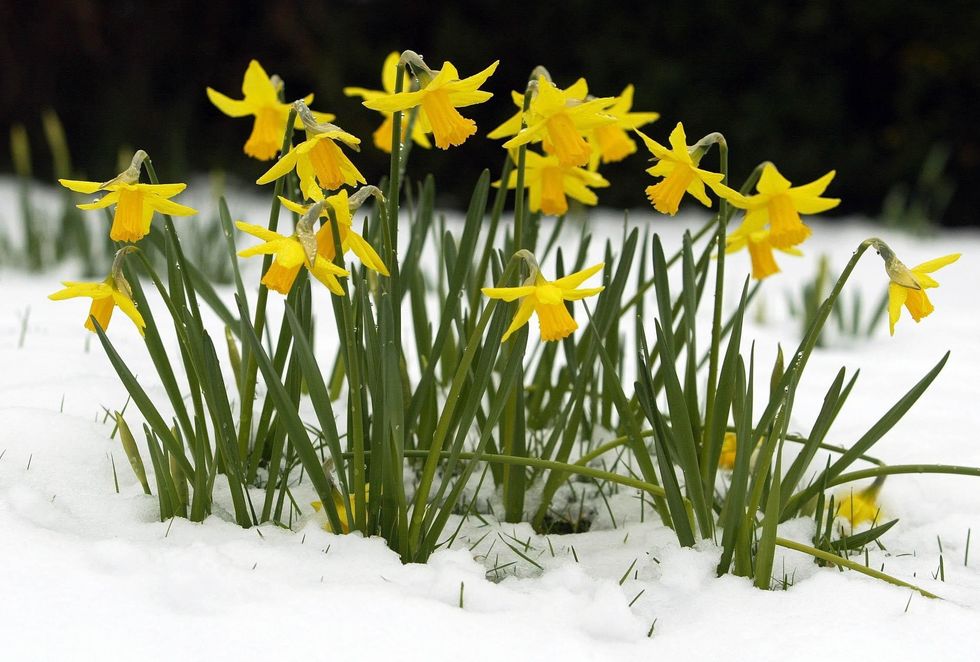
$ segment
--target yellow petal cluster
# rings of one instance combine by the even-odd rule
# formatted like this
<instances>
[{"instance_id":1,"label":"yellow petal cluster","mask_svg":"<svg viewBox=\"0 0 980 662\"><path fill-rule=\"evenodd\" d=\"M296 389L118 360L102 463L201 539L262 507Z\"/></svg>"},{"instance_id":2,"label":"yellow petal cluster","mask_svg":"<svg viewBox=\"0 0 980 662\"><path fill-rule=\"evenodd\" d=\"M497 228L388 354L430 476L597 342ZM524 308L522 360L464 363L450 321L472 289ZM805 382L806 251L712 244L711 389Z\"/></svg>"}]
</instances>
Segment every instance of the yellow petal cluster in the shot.
<instances>
[{"instance_id":1,"label":"yellow petal cluster","mask_svg":"<svg viewBox=\"0 0 980 662\"><path fill-rule=\"evenodd\" d=\"M938 287L938 282L929 275L939 269L957 261L962 254L956 253L930 260L911 268L903 270L905 275L909 276L918 289L913 288L905 278L898 278L893 271L889 270L890 280L888 294L888 305L890 334L894 335L895 325L900 317L902 306L906 308L914 321L918 322L933 312L934 308L926 293L926 289Z\"/></svg>"},{"instance_id":2,"label":"yellow petal cluster","mask_svg":"<svg viewBox=\"0 0 980 662\"><path fill-rule=\"evenodd\" d=\"M501 138L510 135L515 136L503 144L503 148L510 149L534 142L542 142L544 151L557 157L561 164L567 166L587 166L592 155L592 148L583 136L600 126L613 124L618 120L604 111L614 100L608 97L589 99L587 82L581 78L565 90L560 89L544 75L537 78L537 90L530 103L526 116L520 112L489 134L490 138ZM523 96L515 93L514 100L523 108ZM522 122L527 124L521 129Z\"/></svg>"},{"instance_id":3,"label":"yellow petal cluster","mask_svg":"<svg viewBox=\"0 0 980 662\"><path fill-rule=\"evenodd\" d=\"M516 287L482 288L483 294L491 298L507 301L522 300L509 327L501 339L505 342L513 333L525 325L533 314L537 314L541 338L546 341L560 340L568 336L577 329L578 325L567 309L564 301L573 301L596 295L603 291L604 287L576 289L589 278L603 269L605 263L600 263L583 270L553 281L546 281L537 269L533 269L532 275L524 285Z\"/></svg>"},{"instance_id":4,"label":"yellow petal cluster","mask_svg":"<svg viewBox=\"0 0 980 662\"><path fill-rule=\"evenodd\" d=\"M598 203L598 198L591 188L608 187L610 182L596 172L577 167L562 165L556 155L542 155L528 150L525 155L525 186L529 191L529 207L532 212L540 212L547 215L562 216L568 211L568 197L587 205L593 206ZM517 172L511 171L506 187L512 189L517 187Z\"/></svg>"},{"instance_id":5,"label":"yellow petal cluster","mask_svg":"<svg viewBox=\"0 0 980 662\"><path fill-rule=\"evenodd\" d=\"M382 67L382 90L371 90L359 87L345 87L342 92L348 96L356 96L368 101L382 98L394 94L399 56L399 52L391 52L386 58ZM393 111L379 111L385 118L383 122L373 134L373 141L376 147L389 154L392 149L393 117ZM431 144L421 122L416 122L412 128L412 138L415 143L424 148L430 148ZM402 132L402 141L407 137L408 123L403 121Z\"/></svg>"},{"instance_id":6,"label":"yellow petal cluster","mask_svg":"<svg viewBox=\"0 0 980 662\"><path fill-rule=\"evenodd\" d=\"M364 238L353 229L353 221L349 201L349 196L346 190L341 190L339 193L326 198L326 203L334 210L342 252L352 251L362 262L367 267L384 276L390 276L389 271L376 251ZM328 260L333 260L336 254L331 224L325 220L317 233L317 253L322 255ZM301 205L280 196L281 203L288 209L303 217L311 205ZM323 199L323 193L314 188L312 199L318 201ZM329 211L325 205L319 215L324 219L329 219Z\"/></svg>"},{"instance_id":7,"label":"yellow petal cluster","mask_svg":"<svg viewBox=\"0 0 980 662\"><path fill-rule=\"evenodd\" d=\"M701 169L693 158L687 140L683 124L679 122L669 136L670 149L637 130L636 132L642 139L657 163L646 171L652 176L663 178L657 183L646 188L646 194L657 211L671 215L676 214L684 194L688 193L709 209L712 203L706 192L706 186L718 195L728 200L736 199L740 195L722 183L724 178L722 174Z\"/></svg>"},{"instance_id":8,"label":"yellow petal cluster","mask_svg":"<svg viewBox=\"0 0 980 662\"><path fill-rule=\"evenodd\" d=\"M115 278L111 275L101 282L76 282L66 281L62 283L65 288L48 296L52 300L64 300L79 297L92 297L92 303L84 325L86 329L96 332L91 320L94 318L103 331L107 330L115 307L119 307L133 322L142 335L146 325L133 300L131 294L118 285Z\"/></svg>"},{"instance_id":9,"label":"yellow petal cluster","mask_svg":"<svg viewBox=\"0 0 980 662\"><path fill-rule=\"evenodd\" d=\"M244 249L237 254L241 257L249 257L262 254L274 255L274 260L260 282L265 286L282 294L288 294L301 267L305 266L312 275L336 295L343 295L343 290L336 276L348 276L349 272L333 264L319 249L326 251L327 247L317 237L318 251L315 257L315 262L311 264L302 243L297 235L284 236L261 226L245 223L240 221L235 224L240 230L263 240L263 243Z\"/></svg>"},{"instance_id":10,"label":"yellow petal cluster","mask_svg":"<svg viewBox=\"0 0 980 662\"><path fill-rule=\"evenodd\" d=\"M294 146L273 165L268 171L258 178L256 183L262 185L276 180L295 168L300 180L301 189L305 197L312 199L317 189L335 190L345 185L354 186L358 184L366 184L364 177L339 146L338 142L354 147L360 144L359 139L336 126L325 130L316 132L308 131L306 140Z\"/></svg>"},{"instance_id":11,"label":"yellow petal cluster","mask_svg":"<svg viewBox=\"0 0 980 662\"><path fill-rule=\"evenodd\" d=\"M370 109L386 113L392 113L420 107L418 121L424 133L432 133L437 147L444 149L462 144L470 136L476 133L477 126L473 120L463 117L457 109L485 102L492 97L491 93L479 89L497 68L499 61L494 62L484 70L462 80L455 66L448 62L419 90L386 95L364 100L363 105Z\"/></svg>"},{"instance_id":12,"label":"yellow petal cluster","mask_svg":"<svg viewBox=\"0 0 980 662\"><path fill-rule=\"evenodd\" d=\"M231 117L255 116L253 130L244 146L244 152L249 156L259 160L270 160L275 157L282 145L291 105L280 101L277 86L257 61L253 59L249 63L244 76L242 87L243 99L235 100L209 87L207 89L207 98L222 112ZM319 121L328 122L334 119L332 115L325 113L313 113ZM312 103L314 95L310 94L303 99L307 104ZM301 128L302 124L297 122L295 128Z\"/></svg>"},{"instance_id":13,"label":"yellow petal cluster","mask_svg":"<svg viewBox=\"0 0 980 662\"><path fill-rule=\"evenodd\" d=\"M187 187L184 183L162 184L127 183L117 178L107 183L59 179L61 185L76 192L90 194L102 190L108 193L95 202L76 205L79 209L88 210L104 208L112 204L116 205L109 237L114 241L125 242L137 242L149 233L154 211L175 216L190 216L198 212L194 209L169 200Z\"/></svg>"}]
</instances>

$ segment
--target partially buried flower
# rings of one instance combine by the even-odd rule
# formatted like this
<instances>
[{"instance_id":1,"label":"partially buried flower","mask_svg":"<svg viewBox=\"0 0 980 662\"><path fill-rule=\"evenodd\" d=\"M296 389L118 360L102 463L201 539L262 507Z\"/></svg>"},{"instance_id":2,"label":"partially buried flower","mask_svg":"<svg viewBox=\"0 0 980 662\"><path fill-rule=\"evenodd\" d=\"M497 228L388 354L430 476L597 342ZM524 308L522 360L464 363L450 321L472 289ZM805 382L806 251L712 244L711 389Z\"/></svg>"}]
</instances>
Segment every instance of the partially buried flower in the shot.
<instances>
[{"instance_id":1,"label":"partially buried flower","mask_svg":"<svg viewBox=\"0 0 980 662\"><path fill-rule=\"evenodd\" d=\"M774 248L788 255L801 256L802 252L795 248L775 248L771 242L771 232L758 217L753 219L746 218L741 225L726 237L726 253L732 253L747 247L750 256L752 276L754 279L761 280L780 271L773 254Z\"/></svg>"},{"instance_id":2,"label":"partially buried flower","mask_svg":"<svg viewBox=\"0 0 980 662\"><path fill-rule=\"evenodd\" d=\"M241 257L249 257L262 254L272 254L274 259L261 281L263 285L282 294L288 294L301 268L305 266L315 278L325 285L334 294L343 295L343 290L336 276L348 276L349 272L331 262L319 249L320 241L312 235L312 221L319 216L325 201L313 204L308 212L297 224L297 230L292 236L284 236L263 227L238 221L235 225L242 231L262 239L264 243L242 250L237 254Z\"/></svg>"},{"instance_id":3,"label":"partially buried flower","mask_svg":"<svg viewBox=\"0 0 980 662\"><path fill-rule=\"evenodd\" d=\"M698 168L700 157L695 161L688 144L683 124L679 122L669 136L670 149L636 130L658 163L646 170L651 176L664 178L658 183L647 187L646 194L657 211L674 216L678 211L680 202L685 193L689 193L706 207L711 207L712 203L706 192L706 185L718 195L730 201L739 198L740 194L722 183L724 175Z\"/></svg>"},{"instance_id":4,"label":"partially buried flower","mask_svg":"<svg viewBox=\"0 0 980 662\"><path fill-rule=\"evenodd\" d=\"M251 60L245 73L242 85L243 100L232 99L209 87L205 90L210 101L225 114L232 117L241 117L254 115L255 119L252 132L244 146L244 153L259 160L271 160L282 146L291 105L280 101L279 94L281 83L277 77L270 78L260 64L255 60ZM328 122L333 120L335 116L325 113L313 113L319 122ZM312 103L314 95L310 94L302 99L307 104ZM297 118L296 128L302 128Z\"/></svg>"},{"instance_id":5,"label":"partially buried flower","mask_svg":"<svg viewBox=\"0 0 980 662\"><path fill-rule=\"evenodd\" d=\"M788 248L802 243L812 232L802 221L799 214L817 214L838 206L840 199L821 197L835 175L835 171L830 171L819 179L796 188L770 163L766 163L756 187L758 193L751 196L739 196L728 199L733 206L746 210L746 223L755 226L770 223L769 241L775 248Z\"/></svg>"},{"instance_id":6,"label":"partially buried flower","mask_svg":"<svg viewBox=\"0 0 980 662\"><path fill-rule=\"evenodd\" d=\"M76 205L79 209L88 210L104 208L112 204L116 205L110 232L112 241L137 242L149 233L154 211L175 216L188 216L196 214L196 210L169 200L184 190L187 185L182 183L168 184L144 184L139 182L142 165L148 154L140 149L134 156L130 168L105 183L62 179L58 180L61 185L73 191L89 194L102 190L108 192L95 202Z\"/></svg>"},{"instance_id":7,"label":"partially buried flower","mask_svg":"<svg viewBox=\"0 0 980 662\"><path fill-rule=\"evenodd\" d=\"M548 281L544 279L533 256L526 249L518 252L525 260L530 268L530 275L523 285L515 287L482 288L483 294L489 297L506 301L522 300L509 327L502 337L502 342L528 322L532 314L537 313L542 340L549 341L559 340L568 336L578 328L578 324L570 314L565 304L566 301L573 301L596 295L603 291L604 287L576 289L589 278L603 269L605 263L600 263L583 270L553 281Z\"/></svg>"},{"instance_id":8,"label":"partially buried flower","mask_svg":"<svg viewBox=\"0 0 980 662\"><path fill-rule=\"evenodd\" d=\"M521 128L522 116L520 112L488 135L493 138L515 135L502 145L508 150L532 142L542 141L544 152L555 155L563 166L586 166L592 155L592 149L583 136L600 126L613 124L617 119L606 113L605 108L614 100L608 97L589 99L587 82L582 78L565 90L560 89L543 74L537 77L537 87L525 116L526 126ZM518 106L523 106L523 96L514 95L514 100L522 99Z\"/></svg>"},{"instance_id":9,"label":"partially buried flower","mask_svg":"<svg viewBox=\"0 0 980 662\"><path fill-rule=\"evenodd\" d=\"M85 328L93 332L97 331L92 322L93 317L103 331L107 330L114 308L118 307L133 321L142 336L146 325L133 300L130 286L122 273L122 262L125 255L136 247L126 247L117 252L109 275L103 282L62 282L66 288L48 296L52 300L62 300L79 297L91 297L92 301L88 316L84 324Z\"/></svg>"},{"instance_id":10,"label":"partially buried flower","mask_svg":"<svg viewBox=\"0 0 980 662\"><path fill-rule=\"evenodd\" d=\"M329 208L333 209L337 225L342 252L352 251L365 266L384 276L389 276L389 271L376 251L364 238L353 229L352 211L358 208L367 195L381 192L375 187L369 186L363 188L352 196L348 196L347 190L342 190L337 194L327 197L324 204L320 206L320 218L329 219ZM330 220L324 220L316 235L317 253L322 255L328 260L333 260L336 252ZM301 215L306 215L311 206L299 204L280 197L282 204L288 209ZM316 201L324 200L322 192L318 189L314 189L312 198Z\"/></svg>"},{"instance_id":11,"label":"partially buried flower","mask_svg":"<svg viewBox=\"0 0 980 662\"><path fill-rule=\"evenodd\" d=\"M839 501L835 509L834 516L847 520L852 529L864 524L869 523L873 525L881 520L881 509L877 502L877 497L880 491L881 483L877 482L869 487L856 493L851 491Z\"/></svg>"},{"instance_id":12,"label":"partially buried flower","mask_svg":"<svg viewBox=\"0 0 980 662\"><path fill-rule=\"evenodd\" d=\"M568 211L568 196L588 206L597 204L598 198L591 188L609 187L609 182L599 174L579 167L562 165L557 157L552 155L543 156L534 152L526 151L525 184L529 191L529 207L532 212L539 211L547 215L562 216ZM517 172L512 171L507 182L508 188L517 188Z\"/></svg>"},{"instance_id":13,"label":"partially buried flower","mask_svg":"<svg viewBox=\"0 0 980 662\"><path fill-rule=\"evenodd\" d=\"M476 133L477 127L473 120L462 116L457 109L485 102L492 97L492 93L479 89L494 72L500 61L496 61L477 74L461 79L455 66L447 61L439 71L430 70L418 55L406 50L401 59L410 63L420 79L421 89L382 96L365 100L363 106L381 112L392 113L420 107L418 121L423 131L432 133L437 147L444 149L462 144L470 136Z\"/></svg>"},{"instance_id":14,"label":"partially buried flower","mask_svg":"<svg viewBox=\"0 0 980 662\"><path fill-rule=\"evenodd\" d=\"M895 255L887 245L877 239L870 242L883 259L889 279L888 300L889 324L890 334L894 335L895 325L899 319L903 305L909 312L914 321L918 322L933 312L934 308L925 290L938 287L938 282L933 278L929 274L958 260L961 255L959 252L930 260L911 268L906 267Z\"/></svg>"},{"instance_id":15,"label":"partially buried flower","mask_svg":"<svg viewBox=\"0 0 980 662\"><path fill-rule=\"evenodd\" d=\"M367 101L383 98L395 94L395 86L399 56L399 52L393 52L388 55L383 64L382 71L382 83L383 91L373 90L357 87L346 87L342 90L346 96L358 96ZM385 152L390 153L392 149L393 119L393 111L379 111L386 118L373 135L374 145ZM415 122L412 131L412 140L423 148L430 148L431 144L421 122ZM407 122L402 123L402 141L406 137L408 126Z\"/></svg>"},{"instance_id":16,"label":"partially buried flower","mask_svg":"<svg viewBox=\"0 0 980 662\"><path fill-rule=\"evenodd\" d=\"M363 176L346 155L337 143L340 142L356 150L361 140L332 124L318 122L304 102L298 100L295 105L306 130L307 139L292 148L273 166L256 181L260 185L272 182L295 168L305 197L312 198L314 189L321 188L335 190L344 185L353 186L367 183Z\"/></svg>"}]
</instances>

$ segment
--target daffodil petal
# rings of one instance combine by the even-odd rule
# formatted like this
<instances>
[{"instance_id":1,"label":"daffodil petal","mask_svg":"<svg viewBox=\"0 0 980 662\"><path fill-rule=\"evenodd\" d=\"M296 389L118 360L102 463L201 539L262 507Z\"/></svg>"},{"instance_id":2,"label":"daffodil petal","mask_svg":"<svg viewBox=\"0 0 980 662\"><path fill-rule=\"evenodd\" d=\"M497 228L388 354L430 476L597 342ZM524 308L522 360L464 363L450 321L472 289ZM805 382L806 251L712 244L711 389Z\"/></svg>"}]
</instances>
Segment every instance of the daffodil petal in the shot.
<instances>
[{"instance_id":1,"label":"daffodil petal","mask_svg":"<svg viewBox=\"0 0 980 662\"><path fill-rule=\"evenodd\" d=\"M482 293L489 298L500 299L509 302L521 297L525 297L534 292L536 286L530 285L528 286L493 288L482 288Z\"/></svg>"},{"instance_id":2,"label":"daffodil petal","mask_svg":"<svg viewBox=\"0 0 980 662\"><path fill-rule=\"evenodd\" d=\"M576 288L588 279L599 272L604 268L604 262L601 262L582 270L555 280L552 284L562 290L572 290Z\"/></svg>"}]
</instances>

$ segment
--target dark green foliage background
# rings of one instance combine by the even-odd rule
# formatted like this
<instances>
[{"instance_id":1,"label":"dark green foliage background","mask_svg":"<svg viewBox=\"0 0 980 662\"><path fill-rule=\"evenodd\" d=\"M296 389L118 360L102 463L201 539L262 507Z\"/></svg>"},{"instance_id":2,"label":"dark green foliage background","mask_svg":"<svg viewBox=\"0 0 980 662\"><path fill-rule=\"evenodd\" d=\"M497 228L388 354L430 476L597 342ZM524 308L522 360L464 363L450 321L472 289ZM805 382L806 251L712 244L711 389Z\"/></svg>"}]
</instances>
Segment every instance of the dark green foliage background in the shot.
<instances>
[{"instance_id":1,"label":"dark green foliage background","mask_svg":"<svg viewBox=\"0 0 980 662\"><path fill-rule=\"evenodd\" d=\"M341 95L344 84L377 88L380 63L389 50L410 48L423 54L433 67L450 58L466 76L499 57L502 65L487 87L497 95L490 103L470 110L482 133L448 155L418 151L413 156L413 173L435 172L446 203L459 202L485 165L496 171L503 157L498 144L484 135L514 111L508 91L521 88L533 65L544 64L562 86L585 74L597 95L617 94L628 81L637 85L636 109L661 111L662 119L649 130L662 141L676 121L683 120L692 139L718 129L730 139L733 177L742 178L759 159L772 159L793 182L806 182L835 167L839 176L829 192L846 200L838 212L877 215L891 186L914 183L930 147L943 144L952 150L946 172L957 188L943 223L976 226L980 192L980 3L959 0L901 3L890 0L734 3L706 0L690 2L603 3L568 0L560 3L440 2L188 2L111 2L38 0L0 3L0 170L11 171L7 130L14 121L26 124L31 134L36 176L49 177L50 163L40 126L40 110L54 107L63 119L78 172L99 180L115 173L117 150L124 145L149 150L164 179L184 178L187 172L221 168L252 179L265 169L240 153L251 122L224 118L204 97L206 84L238 98L242 74L251 56L287 81L289 97L316 91L314 108L337 113L339 124L363 138L365 149L355 161L370 181L387 172L387 158L369 144L378 116ZM601 194L603 205L636 207L644 205L642 157L603 170L614 186Z\"/></svg>"}]
</instances>

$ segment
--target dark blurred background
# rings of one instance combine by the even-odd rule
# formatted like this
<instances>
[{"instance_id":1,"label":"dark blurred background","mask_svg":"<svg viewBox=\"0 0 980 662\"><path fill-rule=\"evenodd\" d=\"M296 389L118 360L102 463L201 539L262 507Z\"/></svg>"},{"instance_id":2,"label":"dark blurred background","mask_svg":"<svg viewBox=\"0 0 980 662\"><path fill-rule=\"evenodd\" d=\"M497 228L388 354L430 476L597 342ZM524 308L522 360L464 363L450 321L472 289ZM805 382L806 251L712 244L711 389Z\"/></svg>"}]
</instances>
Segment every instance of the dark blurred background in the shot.
<instances>
[{"instance_id":1,"label":"dark blurred background","mask_svg":"<svg viewBox=\"0 0 980 662\"><path fill-rule=\"evenodd\" d=\"M839 175L828 193L845 199L835 213L880 216L886 204L893 214L915 205L945 225L977 225L980 193L980 3L973 1L900 2L887 0L788 2L784 0L615 3L569 0L560 3L436 2L191 2L7 0L0 2L0 172L10 172L9 127L18 122L28 127L36 177L50 177L51 160L41 129L40 111L53 107L64 123L77 173L102 180L116 173L121 146L146 148L165 179L186 179L187 173L224 169L248 182L269 167L241 154L252 120L226 118L205 99L206 85L239 99L242 76L250 57L285 79L289 98L316 92L315 109L336 113L338 124L361 137L365 148L354 160L370 181L387 172L387 158L370 144L380 117L340 93L345 84L378 89L380 64L389 51L410 48L422 54L433 68L450 59L465 77L499 58L502 64L486 88L496 93L492 102L469 109L481 133L450 153L413 151L412 173L433 172L447 204L464 196L484 166L498 172L504 152L484 134L515 112L508 91L522 88L532 67L543 63L562 87L585 75L595 95L615 95L628 83L636 84L635 110L658 110L662 119L645 130L663 142L675 122L682 119L692 141L709 131L722 131L730 143L733 180L741 180L759 160L770 159L795 183L806 183L835 167ZM602 205L621 207L643 206L644 157L636 155L602 170L614 185L601 193Z\"/></svg>"}]
</instances>

